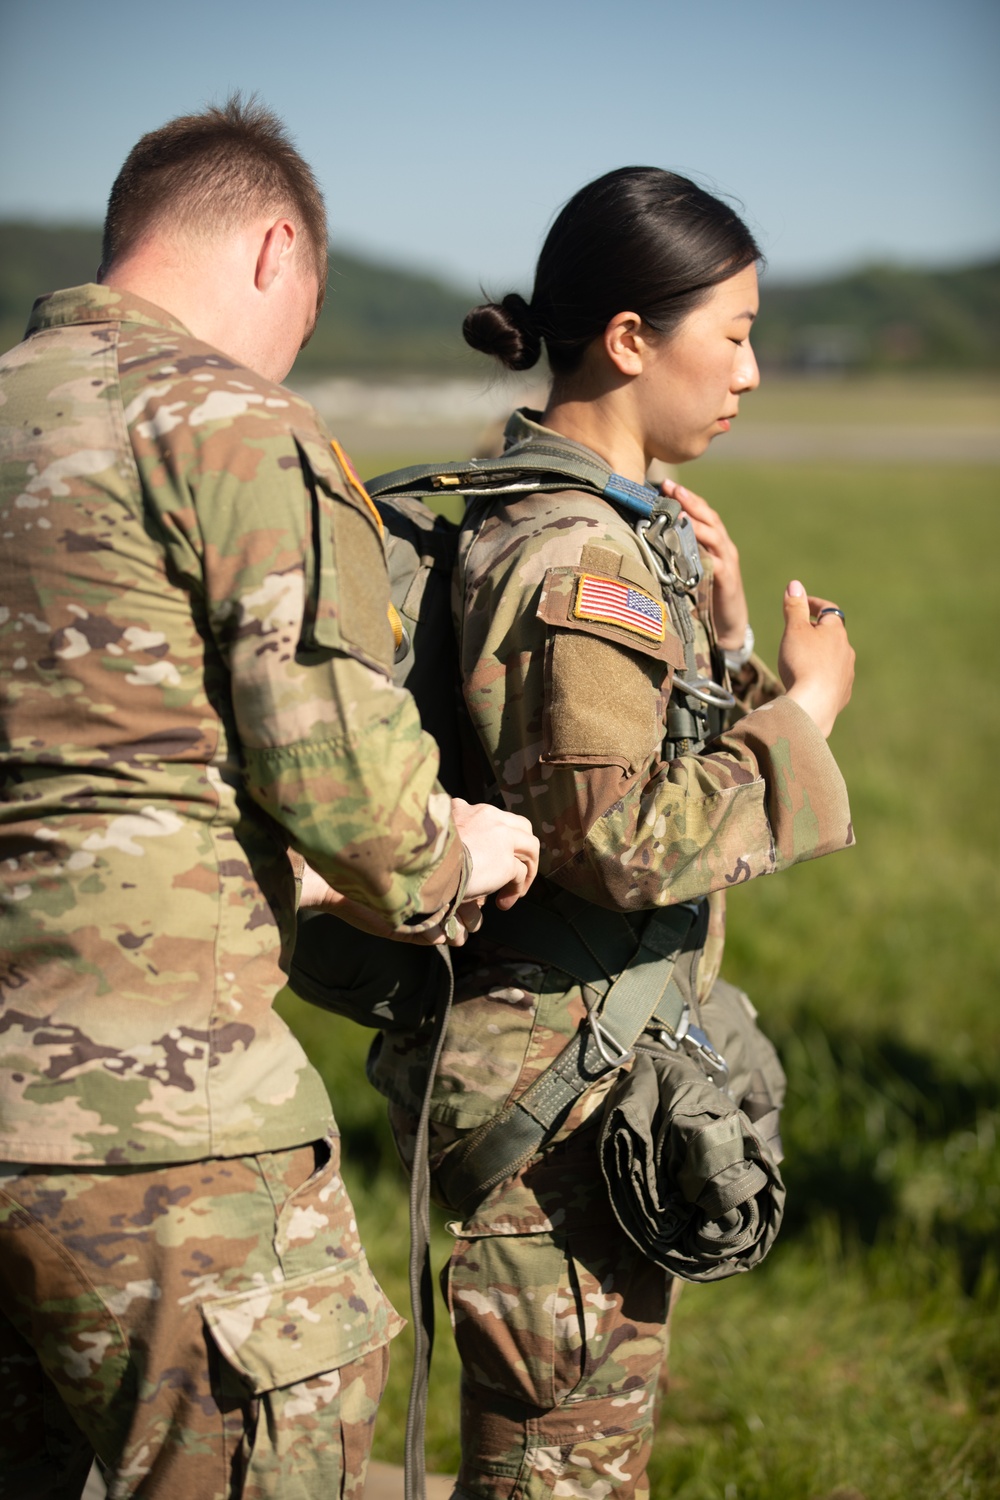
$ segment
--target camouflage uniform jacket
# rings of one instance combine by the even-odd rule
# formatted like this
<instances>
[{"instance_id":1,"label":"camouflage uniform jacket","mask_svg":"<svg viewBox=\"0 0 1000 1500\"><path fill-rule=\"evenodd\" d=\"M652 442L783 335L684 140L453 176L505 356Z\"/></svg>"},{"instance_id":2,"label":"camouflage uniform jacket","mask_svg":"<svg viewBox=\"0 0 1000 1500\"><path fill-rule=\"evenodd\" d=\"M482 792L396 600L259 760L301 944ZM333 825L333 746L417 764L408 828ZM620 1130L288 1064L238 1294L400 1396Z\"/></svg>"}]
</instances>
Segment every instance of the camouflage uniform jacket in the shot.
<instances>
[{"instance_id":1,"label":"camouflage uniform jacket","mask_svg":"<svg viewBox=\"0 0 1000 1500\"><path fill-rule=\"evenodd\" d=\"M271 1006L294 929L294 888L285 846L296 847L329 881L409 933L450 918L464 885L464 855L435 775L437 758L409 696L392 685L383 542L369 501L305 402L193 338L169 313L124 293L90 285L54 294L36 303L26 341L0 360L0 530L4 539L0 601L0 925L0 1158L43 1163L159 1163L270 1150L321 1137L331 1120L323 1084Z\"/></svg>"},{"instance_id":2,"label":"camouflage uniform jacket","mask_svg":"<svg viewBox=\"0 0 1000 1500\"><path fill-rule=\"evenodd\" d=\"M482 748L481 784L468 787L471 800L490 798L498 787L507 808L528 816L541 843L540 876L525 900L544 902L556 886L604 908L629 912L709 897L696 928L698 941L675 973L683 991L703 1003L719 973L724 939L726 889L853 844L846 787L824 736L759 659L753 657L732 685L738 701L721 733L699 753L666 759L664 742L673 671L685 665L683 649L664 608L662 640L650 627L661 595L629 522L606 499L571 491L471 501L459 541L455 605L464 696ZM579 984L491 943L483 932L459 952L456 998L435 1079L431 1113L438 1153L524 1092L585 1022L587 1013ZM523 1233L551 1228L547 1210L520 1180L495 1188L465 1227L465 1233ZM403 1122L416 1114L421 1075L404 1043L387 1037L371 1071ZM617 623L581 606L583 576L626 585L650 618ZM699 677L722 672L711 617L711 574L707 569L692 610ZM582 451L525 414L516 412L506 430L507 445L537 436ZM594 1112L612 1075L582 1097L553 1139L565 1139ZM397 1127L406 1153L406 1125Z\"/></svg>"},{"instance_id":3,"label":"camouflage uniform jacket","mask_svg":"<svg viewBox=\"0 0 1000 1500\"><path fill-rule=\"evenodd\" d=\"M528 815L542 843L542 874L598 905L627 911L692 900L852 843L846 787L823 735L756 658L735 685L741 707L702 753L664 761L662 747L673 670L684 667L683 649L663 610L663 640L639 624L617 622L578 602L580 576L619 580L656 601L661 596L627 520L604 499L577 491L474 504L462 532L458 568L460 657L466 703L508 808ZM712 675L711 576L707 574L693 607L699 672ZM518 412L506 429L509 443L538 432L550 443L562 440Z\"/></svg>"}]
</instances>

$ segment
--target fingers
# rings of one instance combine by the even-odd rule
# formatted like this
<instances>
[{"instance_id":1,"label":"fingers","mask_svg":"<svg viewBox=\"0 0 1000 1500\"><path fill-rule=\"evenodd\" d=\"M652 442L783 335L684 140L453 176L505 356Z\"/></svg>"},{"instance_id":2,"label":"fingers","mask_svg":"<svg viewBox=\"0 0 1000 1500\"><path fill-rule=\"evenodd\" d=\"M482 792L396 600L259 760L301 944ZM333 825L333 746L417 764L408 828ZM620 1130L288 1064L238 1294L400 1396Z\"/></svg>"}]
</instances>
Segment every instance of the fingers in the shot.
<instances>
[{"instance_id":1,"label":"fingers","mask_svg":"<svg viewBox=\"0 0 1000 1500\"><path fill-rule=\"evenodd\" d=\"M806 711L825 735L829 735L837 716L849 701L853 684L855 655L848 638L839 606L824 598L808 595L800 580L792 580L786 589L783 601L785 629L779 649L778 670L789 696Z\"/></svg>"},{"instance_id":2,"label":"fingers","mask_svg":"<svg viewBox=\"0 0 1000 1500\"><path fill-rule=\"evenodd\" d=\"M661 485L662 492L679 503L692 522L698 542L714 553L729 541L728 534L719 514L701 497L673 480L664 480Z\"/></svg>"},{"instance_id":3,"label":"fingers","mask_svg":"<svg viewBox=\"0 0 1000 1500\"><path fill-rule=\"evenodd\" d=\"M483 917L482 909L485 898L481 897L463 901L456 912L458 920L466 934L477 931L482 925Z\"/></svg>"},{"instance_id":4,"label":"fingers","mask_svg":"<svg viewBox=\"0 0 1000 1500\"><path fill-rule=\"evenodd\" d=\"M482 897L496 891L503 898L501 903L505 908L513 904L529 887L537 872L539 855L539 844L528 820L521 816L486 804L471 805L456 797L453 801L453 815L460 837L470 856L472 868L468 878L466 893L468 898Z\"/></svg>"},{"instance_id":5,"label":"fingers","mask_svg":"<svg viewBox=\"0 0 1000 1500\"><path fill-rule=\"evenodd\" d=\"M496 892L494 898L498 907L502 910L508 910L524 895L531 884L537 869L537 860L533 870L528 863L522 861L519 874L502 888Z\"/></svg>"},{"instance_id":6,"label":"fingers","mask_svg":"<svg viewBox=\"0 0 1000 1500\"><path fill-rule=\"evenodd\" d=\"M703 498L673 479L663 479L661 486L661 492L669 497L677 500L688 515L697 520L710 522L719 520L718 514Z\"/></svg>"},{"instance_id":7,"label":"fingers","mask_svg":"<svg viewBox=\"0 0 1000 1500\"><path fill-rule=\"evenodd\" d=\"M814 621L818 625L832 622L839 624L842 628L846 628L846 617L844 611L832 601L816 596L809 596L810 612Z\"/></svg>"},{"instance_id":8,"label":"fingers","mask_svg":"<svg viewBox=\"0 0 1000 1500\"><path fill-rule=\"evenodd\" d=\"M749 616L745 592L742 580L739 553L720 515L700 496L672 480L663 480L661 491L676 500L690 519L698 545L712 559L713 581L713 606L718 642L724 649L739 650L745 639Z\"/></svg>"},{"instance_id":9,"label":"fingers","mask_svg":"<svg viewBox=\"0 0 1000 1500\"><path fill-rule=\"evenodd\" d=\"M808 595L800 581L794 580L788 584L785 595L785 611L786 619L793 620L800 625L806 622L816 626L833 622L844 628L846 624L845 612L832 600L819 596Z\"/></svg>"}]
</instances>

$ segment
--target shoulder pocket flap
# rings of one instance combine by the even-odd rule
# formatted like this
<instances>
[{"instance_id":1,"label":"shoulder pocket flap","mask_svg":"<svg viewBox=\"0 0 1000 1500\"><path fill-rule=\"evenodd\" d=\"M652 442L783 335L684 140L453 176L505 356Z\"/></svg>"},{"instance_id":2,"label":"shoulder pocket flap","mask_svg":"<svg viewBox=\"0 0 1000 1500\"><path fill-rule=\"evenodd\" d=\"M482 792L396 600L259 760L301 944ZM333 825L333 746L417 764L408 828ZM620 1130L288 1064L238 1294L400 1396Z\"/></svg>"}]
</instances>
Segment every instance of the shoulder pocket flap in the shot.
<instances>
[{"instance_id":1,"label":"shoulder pocket flap","mask_svg":"<svg viewBox=\"0 0 1000 1500\"><path fill-rule=\"evenodd\" d=\"M294 429L293 436L304 463L318 485L328 495L337 497L338 503L346 503L365 517L380 547L384 528L377 509L354 470L348 458L336 444L323 438L321 434Z\"/></svg>"},{"instance_id":2,"label":"shoulder pocket flap","mask_svg":"<svg viewBox=\"0 0 1000 1500\"><path fill-rule=\"evenodd\" d=\"M404 1325L378 1285L364 1256L274 1284L204 1302L201 1309L207 1329L224 1358L243 1378L255 1394L280 1388L341 1367L388 1342Z\"/></svg>"},{"instance_id":3,"label":"shoulder pocket flap","mask_svg":"<svg viewBox=\"0 0 1000 1500\"><path fill-rule=\"evenodd\" d=\"M312 610L303 633L303 646L344 651L389 674L396 646L387 613L388 588L381 518L345 456L342 463L332 447L315 435L296 431L294 436L313 499L312 534L314 565Z\"/></svg>"},{"instance_id":4,"label":"shoulder pocket flap","mask_svg":"<svg viewBox=\"0 0 1000 1500\"><path fill-rule=\"evenodd\" d=\"M685 662L683 645L675 633L665 604L652 593L627 580L576 568L553 568L546 573L536 615L548 625L598 636L655 658L675 668L682 668Z\"/></svg>"}]
</instances>

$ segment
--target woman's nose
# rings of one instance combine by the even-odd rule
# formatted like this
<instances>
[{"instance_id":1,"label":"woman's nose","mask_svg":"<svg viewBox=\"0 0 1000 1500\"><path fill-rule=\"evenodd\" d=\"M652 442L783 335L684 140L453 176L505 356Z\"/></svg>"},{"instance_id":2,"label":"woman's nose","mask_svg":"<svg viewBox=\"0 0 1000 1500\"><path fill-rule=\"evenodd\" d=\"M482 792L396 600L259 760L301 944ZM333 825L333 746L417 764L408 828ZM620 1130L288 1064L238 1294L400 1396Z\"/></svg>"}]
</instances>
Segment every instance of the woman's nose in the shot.
<instances>
[{"instance_id":1,"label":"woman's nose","mask_svg":"<svg viewBox=\"0 0 1000 1500\"><path fill-rule=\"evenodd\" d=\"M742 392L756 389L760 382L760 374L755 354L748 339L741 347L739 351L739 357L734 368L733 392Z\"/></svg>"}]
</instances>

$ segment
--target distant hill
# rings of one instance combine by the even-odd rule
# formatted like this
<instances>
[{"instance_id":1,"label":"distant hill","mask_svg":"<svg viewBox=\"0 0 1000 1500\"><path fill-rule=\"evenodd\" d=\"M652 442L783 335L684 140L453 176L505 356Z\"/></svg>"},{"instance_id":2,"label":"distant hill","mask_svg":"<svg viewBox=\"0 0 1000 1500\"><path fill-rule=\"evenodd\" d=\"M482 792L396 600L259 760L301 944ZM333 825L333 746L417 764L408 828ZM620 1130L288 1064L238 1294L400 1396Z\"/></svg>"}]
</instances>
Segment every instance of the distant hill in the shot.
<instances>
[{"instance_id":1,"label":"distant hill","mask_svg":"<svg viewBox=\"0 0 1000 1500\"><path fill-rule=\"evenodd\" d=\"M957 270L924 270L875 265L832 280L793 285L763 281L761 313L752 340L762 365L770 367L880 371L923 370L983 370L1000 368L1000 264L1000 259Z\"/></svg>"},{"instance_id":2,"label":"distant hill","mask_svg":"<svg viewBox=\"0 0 1000 1500\"><path fill-rule=\"evenodd\" d=\"M357 375L467 372L474 356L461 339L461 320L477 299L475 292L462 292L426 275L379 265L336 249L332 253L327 297L317 330L296 363L296 375L320 375L332 372ZM0 220L0 350L20 341L34 298L42 292L93 280L100 260L100 230L83 226L54 226Z\"/></svg>"},{"instance_id":3,"label":"distant hill","mask_svg":"<svg viewBox=\"0 0 1000 1500\"><path fill-rule=\"evenodd\" d=\"M1000 369L1000 260L956 270L914 270L888 266L867 268L836 279L793 285L764 281L762 311L753 338L762 365L774 369L885 371ZM461 340L461 321L477 296L430 277L333 250L329 292L318 329L296 364L296 375L457 374L483 368ZM34 297L40 292L91 280L100 257L100 231L89 226L51 226L0 221L0 349L19 342Z\"/></svg>"}]
</instances>

